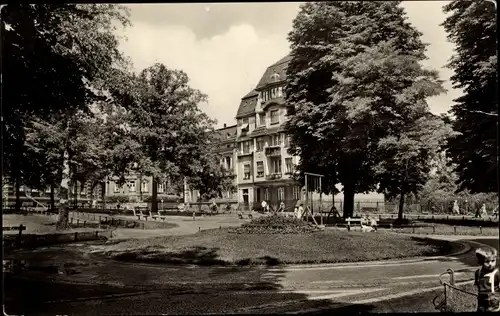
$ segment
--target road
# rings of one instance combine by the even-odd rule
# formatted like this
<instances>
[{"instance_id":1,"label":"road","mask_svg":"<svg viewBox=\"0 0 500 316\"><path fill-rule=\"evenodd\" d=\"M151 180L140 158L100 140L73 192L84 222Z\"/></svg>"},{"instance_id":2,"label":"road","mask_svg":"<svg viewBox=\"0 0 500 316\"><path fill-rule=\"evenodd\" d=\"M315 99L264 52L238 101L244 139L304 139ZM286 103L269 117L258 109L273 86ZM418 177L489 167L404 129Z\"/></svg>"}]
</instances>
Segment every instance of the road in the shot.
<instances>
[{"instance_id":1,"label":"road","mask_svg":"<svg viewBox=\"0 0 500 316\"><path fill-rule=\"evenodd\" d=\"M350 265L316 265L263 267L220 267L174 266L122 263L95 256L91 252L96 243L87 243L53 247L20 252L14 257L28 261L28 269L17 276L6 275L5 284L6 314L29 314L34 312L38 315L70 314L75 315L139 314L278 313L307 310L326 306L332 311L374 311L374 305L365 302L374 302L385 296L439 286L438 275L450 267L457 272L457 282L473 279L473 272L476 267L476 261L473 251L452 257L428 258L424 261L406 260ZM498 248L498 238L467 239L472 248L485 244Z\"/></svg>"}]
</instances>

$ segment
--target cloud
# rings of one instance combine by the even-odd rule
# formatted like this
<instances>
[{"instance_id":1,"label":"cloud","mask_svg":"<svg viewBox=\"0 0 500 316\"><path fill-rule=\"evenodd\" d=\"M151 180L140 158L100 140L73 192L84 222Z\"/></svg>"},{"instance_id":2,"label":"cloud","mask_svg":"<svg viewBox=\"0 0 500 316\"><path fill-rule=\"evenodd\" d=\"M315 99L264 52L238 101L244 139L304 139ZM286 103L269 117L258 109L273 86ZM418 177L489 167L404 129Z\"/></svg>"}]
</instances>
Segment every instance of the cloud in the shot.
<instances>
[{"instance_id":1,"label":"cloud","mask_svg":"<svg viewBox=\"0 0 500 316\"><path fill-rule=\"evenodd\" d=\"M224 123L233 124L241 97L254 88L268 66L285 56L290 50L286 37L299 8L299 3L250 3L242 4L167 4L131 5L131 20L134 25L126 30L127 41L122 43L122 49L132 60L137 70L141 70L157 62L161 62L168 67L185 71L191 80L191 85L209 96L209 102L201 107L211 117L217 119L219 128ZM438 70L448 93L428 99L432 113L442 113L449 110L455 98L459 96L461 92L452 88L449 79L453 71L444 67L453 52L453 44L447 41L444 28L439 25L446 19L442 7L447 1L405 1L402 5L406 10L410 23L423 33L423 41L430 44L427 52L428 60L424 61L425 66Z\"/></svg>"},{"instance_id":2,"label":"cloud","mask_svg":"<svg viewBox=\"0 0 500 316\"><path fill-rule=\"evenodd\" d=\"M241 98L254 88L267 67L287 54L289 49L289 45L285 37L277 34L259 35L251 25L245 24L233 25L224 33L208 38L198 39L192 30L186 27L169 25L161 26L154 26L144 23L135 22L133 27L129 28L126 35L128 40L121 43L121 48L133 61L135 70L139 71L157 62L163 63L168 67L185 71L191 80L190 85L208 95L208 104L202 106L202 110L206 112L209 116L218 120L218 127L224 123L235 124L235 117Z\"/></svg>"}]
</instances>

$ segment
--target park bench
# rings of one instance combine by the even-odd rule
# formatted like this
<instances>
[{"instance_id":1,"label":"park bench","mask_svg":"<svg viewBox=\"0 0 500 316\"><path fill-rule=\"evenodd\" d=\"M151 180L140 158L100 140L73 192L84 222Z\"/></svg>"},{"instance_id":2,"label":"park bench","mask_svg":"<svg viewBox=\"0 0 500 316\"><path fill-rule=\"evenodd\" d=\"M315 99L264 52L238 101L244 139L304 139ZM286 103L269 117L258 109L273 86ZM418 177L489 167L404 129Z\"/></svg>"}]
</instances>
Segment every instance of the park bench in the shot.
<instances>
[{"instance_id":1,"label":"park bench","mask_svg":"<svg viewBox=\"0 0 500 316\"><path fill-rule=\"evenodd\" d=\"M147 219L150 215L149 212L149 208L147 207L135 207L133 210L135 216L140 220L141 216L147 221Z\"/></svg>"},{"instance_id":2,"label":"park bench","mask_svg":"<svg viewBox=\"0 0 500 316\"><path fill-rule=\"evenodd\" d=\"M159 219L159 210L158 213L153 213L153 212L149 210L149 212L148 212L150 217L155 220L158 219Z\"/></svg>"},{"instance_id":3,"label":"park bench","mask_svg":"<svg viewBox=\"0 0 500 316\"><path fill-rule=\"evenodd\" d=\"M169 212L166 210L158 210L158 218L159 218L164 221L167 217L166 212ZM161 214L164 213L163 215Z\"/></svg>"}]
</instances>

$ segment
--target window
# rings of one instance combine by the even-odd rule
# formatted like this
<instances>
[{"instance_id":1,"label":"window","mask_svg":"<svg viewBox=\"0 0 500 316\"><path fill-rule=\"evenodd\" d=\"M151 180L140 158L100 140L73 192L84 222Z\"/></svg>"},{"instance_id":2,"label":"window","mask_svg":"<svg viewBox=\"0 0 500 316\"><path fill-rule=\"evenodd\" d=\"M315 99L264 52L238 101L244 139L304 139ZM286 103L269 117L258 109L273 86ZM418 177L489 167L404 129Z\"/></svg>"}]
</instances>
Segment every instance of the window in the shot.
<instances>
[{"instance_id":1,"label":"window","mask_svg":"<svg viewBox=\"0 0 500 316\"><path fill-rule=\"evenodd\" d=\"M256 150L258 151L262 151L264 147L264 137L258 137L256 140Z\"/></svg>"},{"instance_id":2,"label":"window","mask_svg":"<svg viewBox=\"0 0 500 316\"><path fill-rule=\"evenodd\" d=\"M121 186L119 186L116 182L114 188L114 193L119 193L121 190Z\"/></svg>"},{"instance_id":3,"label":"window","mask_svg":"<svg viewBox=\"0 0 500 316\"><path fill-rule=\"evenodd\" d=\"M298 186L293 186L293 197L295 200L299 200L300 198L300 187Z\"/></svg>"},{"instance_id":4,"label":"window","mask_svg":"<svg viewBox=\"0 0 500 316\"><path fill-rule=\"evenodd\" d=\"M293 163L292 158L285 158L285 162L286 172L288 173L292 173L293 171Z\"/></svg>"},{"instance_id":5,"label":"window","mask_svg":"<svg viewBox=\"0 0 500 316\"><path fill-rule=\"evenodd\" d=\"M261 113L263 114L259 114L260 123L258 124L261 126L265 126L266 124L265 117L266 119L265 114L266 113Z\"/></svg>"},{"instance_id":6,"label":"window","mask_svg":"<svg viewBox=\"0 0 500 316\"><path fill-rule=\"evenodd\" d=\"M232 161L231 157L225 157L225 165L226 169L232 169Z\"/></svg>"},{"instance_id":7,"label":"window","mask_svg":"<svg viewBox=\"0 0 500 316\"><path fill-rule=\"evenodd\" d=\"M273 159L272 162L271 167L272 165L272 173L279 174L281 173L281 165L282 167L281 159Z\"/></svg>"},{"instance_id":8,"label":"window","mask_svg":"<svg viewBox=\"0 0 500 316\"><path fill-rule=\"evenodd\" d=\"M264 190L264 200L269 200L269 190L270 189L266 188Z\"/></svg>"},{"instance_id":9,"label":"window","mask_svg":"<svg viewBox=\"0 0 500 316\"><path fill-rule=\"evenodd\" d=\"M251 130L255 129L255 127L256 121L255 116L253 116L249 118L249 129Z\"/></svg>"},{"instance_id":10,"label":"window","mask_svg":"<svg viewBox=\"0 0 500 316\"><path fill-rule=\"evenodd\" d=\"M242 179L246 180L250 179L250 164L245 164L244 167L244 178Z\"/></svg>"},{"instance_id":11,"label":"window","mask_svg":"<svg viewBox=\"0 0 500 316\"><path fill-rule=\"evenodd\" d=\"M242 132L246 132L248 130L249 126L249 122L248 118L243 118L241 121L241 128Z\"/></svg>"},{"instance_id":12,"label":"window","mask_svg":"<svg viewBox=\"0 0 500 316\"><path fill-rule=\"evenodd\" d=\"M272 136L272 146L280 146L281 144L281 139L280 134L277 134Z\"/></svg>"},{"instance_id":13,"label":"window","mask_svg":"<svg viewBox=\"0 0 500 316\"><path fill-rule=\"evenodd\" d=\"M278 89L275 88L271 89L271 97L272 99L276 98L277 94L277 90Z\"/></svg>"},{"instance_id":14,"label":"window","mask_svg":"<svg viewBox=\"0 0 500 316\"><path fill-rule=\"evenodd\" d=\"M246 154L250 153L251 149L251 141L244 141L243 144L243 153Z\"/></svg>"},{"instance_id":15,"label":"window","mask_svg":"<svg viewBox=\"0 0 500 316\"><path fill-rule=\"evenodd\" d=\"M271 111L271 124L275 124L279 123L279 110L275 110Z\"/></svg>"},{"instance_id":16,"label":"window","mask_svg":"<svg viewBox=\"0 0 500 316\"><path fill-rule=\"evenodd\" d=\"M147 181L143 181L141 185L141 192L143 192L147 193L149 190L148 182Z\"/></svg>"},{"instance_id":17,"label":"window","mask_svg":"<svg viewBox=\"0 0 500 316\"><path fill-rule=\"evenodd\" d=\"M282 97L283 95L283 91L282 87L278 87L277 96L278 97Z\"/></svg>"},{"instance_id":18,"label":"window","mask_svg":"<svg viewBox=\"0 0 500 316\"><path fill-rule=\"evenodd\" d=\"M284 201L285 197L285 192L284 187L279 187L278 190L278 200L280 201Z\"/></svg>"},{"instance_id":19,"label":"window","mask_svg":"<svg viewBox=\"0 0 500 316\"><path fill-rule=\"evenodd\" d=\"M86 185L84 184L83 183L80 187L80 195L85 196L86 194Z\"/></svg>"},{"instance_id":20,"label":"window","mask_svg":"<svg viewBox=\"0 0 500 316\"><path fill-rule=\"evenodd\" d=\"M264 176L264 165L262 161L258 161L260 162L257 162L257 177L260 178Z\"/></svg>"},{"instance_id":21,"label":"window","mask_svg":"<svg viewBox=\"0 0 500 316\"><path fill-rule=\"evenodd\" d=\"M289 135L285 135L284 140L284 145L285 147L289 147L290 146L290 142L291 138Z\"/></svg>"},{"instance_id":22,"label":"window","mask_svg":"<svg viewBox=\"0 0 500 316\"><path fill-rule=\"evenodd\" d=\"M129 192L136 192L136 181L130 181L129 184Z\"/></svg>"},{"instance_id":23,"label":"window","mask_svg":"<svg viewBox=\"0 0 500 316\"><path fill-rule=\"evenodd\" d=\"M157 184L158 192L159 193L164 193L165 191L165 186L163 182Z\"/></svg>"},{"instance_id":24,"label":"window","mask_svg":"<svg viewBox=\"0 0 500 316\"><path fill-rule=\"evenodd\" d=\"M270 99L269 96L269 91L267 90L265 91L263 91L262 94L262 98L263 102L265 102L269 100Z\"/></svg>"}]
</instances>

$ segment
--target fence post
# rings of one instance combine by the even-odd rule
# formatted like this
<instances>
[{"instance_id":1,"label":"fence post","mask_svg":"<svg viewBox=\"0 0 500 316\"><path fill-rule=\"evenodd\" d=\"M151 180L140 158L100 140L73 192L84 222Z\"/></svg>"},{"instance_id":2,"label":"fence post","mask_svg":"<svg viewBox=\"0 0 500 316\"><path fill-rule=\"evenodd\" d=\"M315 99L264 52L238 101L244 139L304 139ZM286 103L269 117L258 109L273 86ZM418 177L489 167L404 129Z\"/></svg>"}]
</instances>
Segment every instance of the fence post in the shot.
<instances>
[{"instance_id":1,"label":"fence post","mask_svg":"<svg viewBox=\"0 0 500 316\"><path fill-rule=\"evenodd\" d=\"M74 235L74 241L77 241L78 236L78 232L75 232Z\"/></svg>"},{"instance_id":2,"label":"fence post","mask_svg":"<svg viewBox=\"0 0 500 316\"><path fill-rule=\"evenodd\" d=\"M457 232L456 230L456 226L454 226L454 232L455 236Z\"/></svg>"},{"instance_id":3,"label":"fence post","mask_svg":"<svg viewBox=\"0 0 500 316\"><path fill-rule=\"evenodd\" d=\"M84 228L86 225L86 221L84 219L83 226Z\"/></svg>"},{"instance_id":4,"label":"fence post","mask_svg":"<svg viewBox=\"0 0 500 316\"><path fill-rule=\"evenodd\" d=\"M99 216L99 224L101 221L101 216Z\"/></svg>"},{"instance_id":5,"label":"fence post","mask_svg":"<svg viewBox=\"0 0 500 316\"><path fill-rule=\"evenodd\" d=\"M480 234L482 234L482 227L480 225L479 229L480 227Z\"/></svg>"},{"instance_id":6,"label":"fence post","mask_svg":"<svg viewBox=\"0 0 500 316\"><path fill-rule=\"evenodd\" d=\"M376 205L376 210L378 213L379 209L379 203L377 200Z\"/></svg>"},{"instance_id":7,"label":"fence post","mask_svg":"<svg viewBox=\"0 0 500 316\"><path fill-rule=\"evenodd\" d=\"M435 225L433 225L433 233L435 233Z\"/></svg>"},{"instance_id":8,"label":"fence post","mask_svg":"<svg viewBox=\"0 0 500 316\"><path fill-rule=\"evenodd\" d=\"M412 224L412 232L414 235L415 231L415 226L416 225Z\"/></svg>"}]
</instances>

